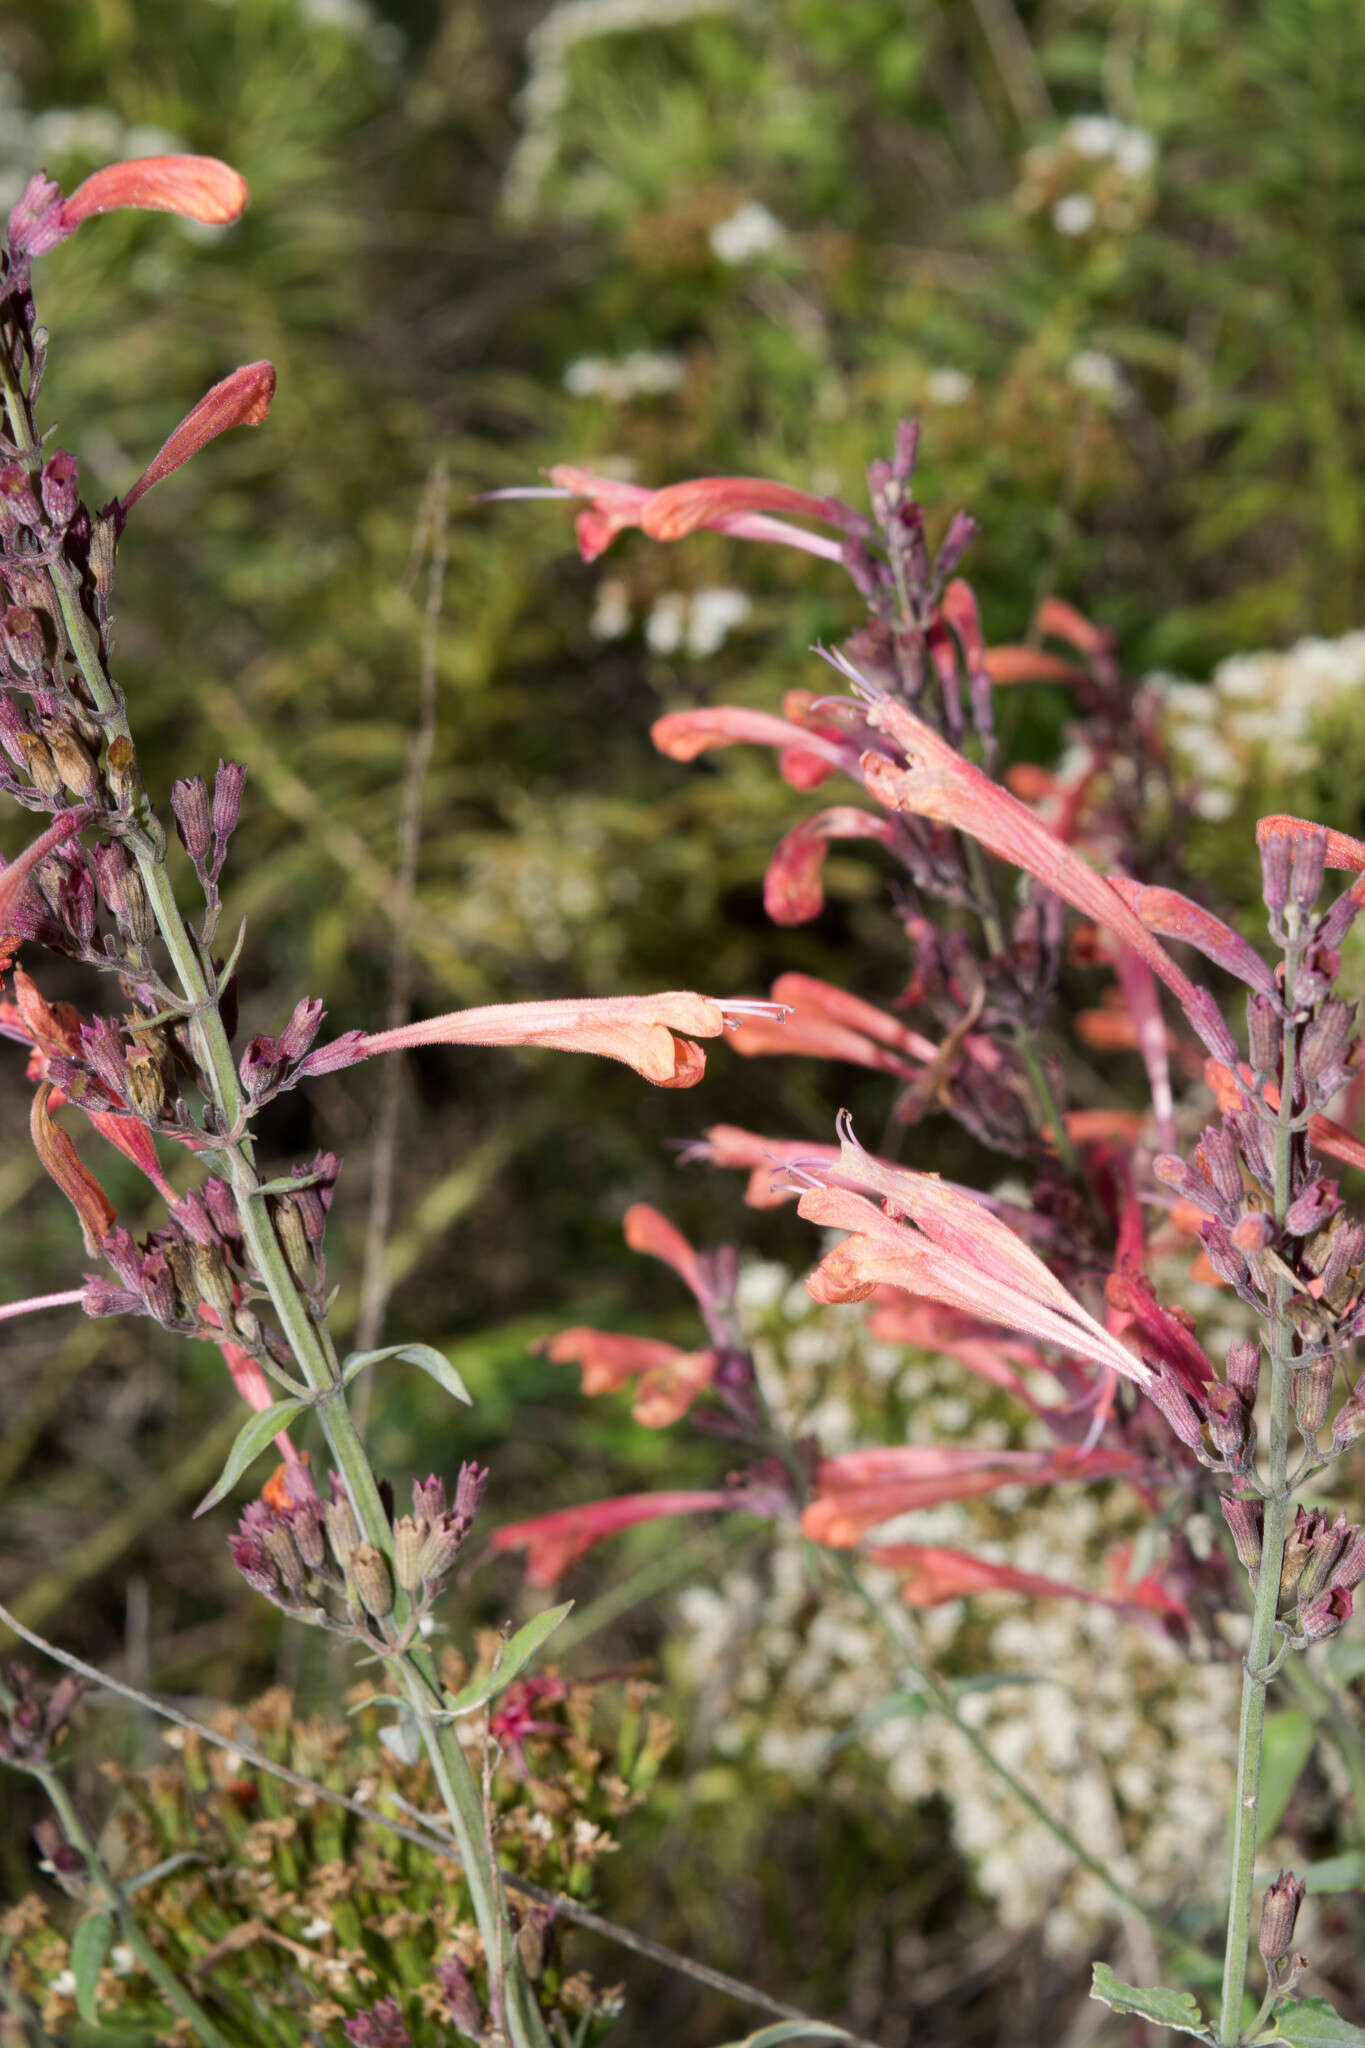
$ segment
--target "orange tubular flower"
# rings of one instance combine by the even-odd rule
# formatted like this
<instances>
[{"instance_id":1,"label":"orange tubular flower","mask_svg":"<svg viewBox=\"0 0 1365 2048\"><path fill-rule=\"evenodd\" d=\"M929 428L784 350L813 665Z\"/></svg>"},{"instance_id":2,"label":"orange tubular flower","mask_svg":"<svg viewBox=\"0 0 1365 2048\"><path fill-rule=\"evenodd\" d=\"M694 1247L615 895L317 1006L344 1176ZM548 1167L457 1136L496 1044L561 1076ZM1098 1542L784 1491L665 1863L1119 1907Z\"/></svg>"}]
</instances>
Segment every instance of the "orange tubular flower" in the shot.
<instances>
[{"instance_id":1,"label":"orange tubular flower","mask_svg":"<svg viewBox=\"0 0 1365 2048\"><path fill-rule=\"evenodd\" d=\"M88 217L123 208L173 212L208 225L227 225L240 218L250 198L244 177L221 160L208 156L170 155L124 161L102 168L84 181L62 205L62 222L69 232Z\"/></svg>"},{"instance_id":2,"label":"orange tubular flower","mask_svg":"<svg viewBox=\"0 0 1365 2048\"><path fill-rule=\"evenodd\" d=\"M10 921L22 905L30 877L49 853L82 828L92 814L86 807L60 812L51 825L9 864L0 869L0 939L10 935L13 929Z\"/></svg>"},{"instance_id":3,"label":"orange tubular flower","mask_svg":"<svg viewBox=\"0 0 1365 2048\"><path fill-rule=\"evenodd\" d=\"M635 1380L636 1394L631 1413L635 1421L648 1428L664 1428L679 1420L714 1377L718 1358L710 1348L689 1353L673 1343L579 1326L558 1333L537 1346L554 1363L579 1363L583 1393L589 1397L618 1390Z\"/></svg>"},{"instance_id":4,"label":"orange tubular flower","mask_svg":"<svg viewBox=\"0 0 1365 2048\"><path fill-rule=\"evenodd\" d=\"M918 1079L919 1063L931 1063L938 1055L938 1046L870 1003L815 977L789 971L773 982L772 999L785 1012L780 1026L763 1016L740 1022L733 1035L733 1048L743 1055L793 1054L840 1060L909 1080Z\"/></svg>"},{"instance_id":5,"label":"orange tubular flower","mask_svg":"<svg viewBox=\"0 0 1365 2048\"><path fill-rule=\"evenodd\" d=\"M527 1584L540 1587L553 1587L582 1556L603 1539L646 1521L676 1515L739 1508L745 1504L729 1493L717 1490L629 1495L572 1507L498 1528L490 1541L490 1549L498 1553L522 1549L526 1554Z\"/></svg>"},{"instance_id":6,"label":"orange tubular flower","mask_svg":"<svg viewBox=\"0 0 1365 2048\"><path fill-rule=\"evenodd\" d=\"M170 475L219 435L237 426L260 424L267 417L276 387L276 372L267 360L240 367L211 388L171 434L140 477L118 503L121 519L153 485Z\"/></svg>"},{"instance_id":7,"label":"orange tubular flower","mask_svg":"<svg viewBox=\"0 0 1365 2048\"><path fill-rule=\"evenodd\" d=\"M45 1082L36 1090L31 1111L31 1136L40 1162L76 1211L87 1251L93 1256L99 1249L99 1241L111 1232L117 1214L100 1184L82 1162L70 1137L52 1118L49 1107L51 1089Z\"/></svg>"},{"instance_id":8,"label":"orange tubular flower","mask_svg":"<svg viewBox=\"0 0 1365 2048\"><path fill-rule=\"evenodd\" d=\"M591 499L590 509L579 515L575 528L584 562L600 556L622 530L637 526L653 539L673 542L706 527L742 538L781 543L837 561L842 557L842 542L811 533L768 515L774 512L793 512L830 522L843 510L832 501L778 483L749 478L700 478L655 490L604 477L571 465L558 465L548 473L557 492ZM516 490L489 494L495 497L522 495Z\"/></svg>"},{"instance_id":9,"label":"orange tubular flower","mask_svg":"<svg viewBox=\"0 0 1365 2048\"><path fill-rule=\"evenodd\" d=\"M905 1575L899 1591L905 1605L916 1608L940 1605L951 1599L970 1596L979 1592L1006 1591L1033 1597L1074 1599L1128 1613L1142 1613L1151 1603L1095 1593L1077 1586L991 1562L969 1553L943 1547L908 1543L881 1547L871 1553L872 1561Z\"/></svg>"},{"instance_id":10,"label":"orange tubular flower","mask_svg":"<svg viewBox=\"0 0 1365 2048\"><path fill-rule=\"evenodd\" d=\"M677 1088L695 1086L705 1071L705 1055L691 1038L719 1036L734 1015L773 1011L773 1004L719 1003L692 992L670 992L657 995L497 1005L458 1011L361 1038L356 1057L438 1043L490 1046L539 1046L618 1059L658 1086Z\"/></svg>"},{"instance_id":11,"label":"orange tubular flower","mask_svg":"<svg viewBox=\"0 0 1365 2048\"><path fill-rule=\"evenodd\" d=\"M799 925L819 916L824 906L823 869L831 841L872 838L886 844L893 842L897 829L893 822L852 806L836 806L816 814L799 825L779 842L770 860L764 883L765 910L774 924Z\"/></svg>"},{"instance_id":12,"label":"orange tubular flower","mask_svg":"<svg viewBox=\"0 0 1365 2048\"><path fill-rule=\"evenodd\" d=\"M1087 1482L1105 1478L1139 1476L1146 1468L1138 1457L1120 1450L1081 1450L1071 1445L1055 1451L978 1450L961 1446L901 1446L851 1453L823 1461L818 1468L816 1496L802 1514L802 1530L811 1540L833 1548L853 1548L869 1530L904 1513L958 1499L977 1497L1011 1484L1048 1485L1067 1480Z\"/></svg>"}]
</instances>

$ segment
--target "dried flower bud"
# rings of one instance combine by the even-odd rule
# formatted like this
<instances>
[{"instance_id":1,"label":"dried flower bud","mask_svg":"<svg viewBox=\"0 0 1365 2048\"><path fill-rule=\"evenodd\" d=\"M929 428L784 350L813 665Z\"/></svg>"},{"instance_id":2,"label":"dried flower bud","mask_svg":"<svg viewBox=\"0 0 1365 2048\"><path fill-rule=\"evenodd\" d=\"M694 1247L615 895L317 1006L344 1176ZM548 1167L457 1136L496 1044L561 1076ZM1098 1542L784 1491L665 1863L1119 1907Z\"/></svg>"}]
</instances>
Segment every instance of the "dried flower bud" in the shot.
<instances>
[{"instance_id":1,"label":"dried flower bud","mask_svg":"<svg viewBox=\"0 0 1365 2048\"><path fill-rule=\"evenodd\" d=\"M30 730L24 730L18 737L28 775L35 788L51 804L64 797L65 783L46 742L42 736Z\"/></svg>"},{"instance_id":2,"label":"dried flower bud","mask_svg":"<svg viewBox=\"0 0 1365 2048\"><path fill-rule=\"evenodd\" d=\"M516 1945L528 1978L534 1983L542 1976L553 1952L554 1934L554 1911L553 1907L518 1904L518 1910L522 1917L516 1933Z\"/></svg>"},{"instance_id":3,"label":"dried flower bud","mask_svg":"<svg viewBox=\"0 0 1365 2048\"><path fill-rule=\"evenodd\" d=\"M1282 1040L1281 1020L1274 1004L1264 995L1254 994L1247 1001L1248 1038L1251 1064L1256 1073L1276 1073L1280 1063Z\"/></svg>"},{"instance_id":4,"label":"dried flower bud","mask_svg":"<svg viewBox=\"0 0 1365 2048\"><path fill-rule=\"evenodd\" d=\"M387 1562L380 1551L369 1543L361 1543L352 1553L348 1570L350 1579L362 1607L373 1617L381 1620L391 1613L393 1606L393 1590Z\"/></svg>"},{"instance_id":5,"label":"dried flower bud","mask_svg":"<svg viewBox=\"0 0 1365 2048\"><path fill-rule=\"evenodd\" d=\"M1322 1641L1337 1633L1350 1617L1353 1610L1352 1594L1347 1587L1336 1587L1318 1594L1312 1601L1298 1608L1296 1618L1299 1631L1309 1642Z\"/></svg>"},{"instance_id":6,"label":"dried flower bud","mask_svg":"<svg viewBox=\"0 0 1365 2048\"><path fill-rule=\"evenodd\" d=\"M361 1543L360 1530L343 1482L338 1474L333 1474L331 1481L331 1498L324 1510L324 1518L331 1551L338 1565L343 1571L347 1569Z\"/></svg>"},{"instance_id":7,"label":"dried flower bud","mask_svg":"<svg viewBox=\"0 0 1365 2048\"><path fill-rule=\"evenodd\" d=\"M1330 1403L1333 1374L1332 1362L1328 1358L1298 1369L1293 1373L1291 1385L1294 1410L1300 1431L1305 1438L1312 1438L1320 1431L1325 1421Z\"/></svg>"},{"instance_id":8,"label":"dried flower bud","mask_svg":"<svg viewBox=\"0 0 1365 2048\"><path fill-rule=\"evenodd\" d=\"M1152 1171L1155 1178L1210 1215L1227 1220L1228 1204L1204 1173L1176 1156L1163 1154L1153 1160Z\"/></svg>"},{"instance_id":9,"label":"dried flower bud","mask_svg":"<svg viewBox=\"0 0 1365 2048\"><path fill-rule=\"evenodd\" d=\"M52 658L48 643L43 615L29 606L11 605L0 616L0 645L6 660L21 676L30 677L40 676Z\"/></svg>"},{"instance_id":10,"label":"dried flower bud","mask_svg":"<svg viewBox=\"0 0 1365 2048\"><path fill-rule=\"evenodd\" d=\"M317 1284L317 1275L307 1232L298 1206L292 1197L285 1196L274 1207L274 1221L277 1234L284 1249L291 1272L297 1283L307 1291Z\"/></svg>"},{"instance_id":11,"label":"dried flower bud","mask_svg":"<svg viewBox=\"0 0 1365 2048\"><path fill-rule=\"evenodd\" d=\"M78 466L75 458L65 451L58 450L48 459L41 473L40 492L43 508L54 527L62 531L70 524L79 509Z\"/></svg>"},{"instance_id":12,"label":"dried flower bud","mask_svg":"<svg viewBox=\"0 0 1365 2048\"><path fill-rule=\"evenodd\" d=\"M128 811L132 808L137 792L137 772L136 753L131 739L121 733L110 742L106 755L106 780L115 803L120 810Z\"/></svg>"},{"instance_id":13,"label":"dried flower bud","mask_svg":"<svg viewBox=\"0 0 1365 2048\"><path fill-rule=\"evenodd\" d=\"M148 1044L138 1043L128 1048L125 1058L125 1070L129 1095L142 1118L158 1122L166 1114L168 1100L165 1071L161 1054Z\"/></svg>"},{"instance_id":14,"label":"dried flower bud","mask_svg":"<svg viewBox=\"0 0 1365 2048\"><path fill-rule=\"evenodd\" d=\"M1225 1201L1240 1202L1244 1187L1237 1136L1227 1125L1219 1127L1205 1127L1195 1159Z\"/></svg>"},{"instance_id":15,"label":"dried flower bud","mask_svg":"<svg viewBox=\"0 0 1365 2048\"><path fill-rule=\"evenodd\" d=\"M1354 1007L1334 996L1325 1002L1304 1028L1300 1048L1300 1064L1305 1077L1311 1081L1319 1079L1327 1068L1340 1063L1348 1044L1354 1016Z\"/></svg>"},{"instance_id":16,"label":"dried flower bud","mask_svg":"<svg viewBox=\"0 0 1365 2048\"><path fill-rule=\"evenodd\" d=\"M1233 1387L1248 1408L1253 1407L1258 1393L1261 1365L1261 1348L1257 1339L1240 1340L1229 1347L1226 1364L1226 1375L1229 1386Z\"/></svg>"},{"instance_id":17,"label":"dried flower bud","mask_svg":"<svg viewBox=\"0 0 1365 2048\"><path fill-rule=\"evenodd\" d=\"M1214 1447L1226 1462L1238 1462L1247 1443L1249 1419L1244 1405L1234 1388L1215 1382L1204 1390L1209 1432Z\"/></svg>"},{"instance_id":18,"label":"dried flower bud","mask_svg":"<svg viewBox=\"0 0 1365 2048\"><path fill-rule=\"evenodd\" d=\"M1286 1870L1281 1870L1264 1894L1258 1938L1258 1945L1262 1959L1268 1969L1288 1955L1291 1947L1297 1915L1306 1891L1305 1883Z\"/></svg>"},{"instance_id":19,"label":"dried flower bud","mask_svg":"<svg viewBox=\"0 0 1365 2048\"><path fill-rule=\"evenodd\" d=\"M1347 1541L1331 1573L1332 1588L1343 1587L1350 1590L1365 1580L1365 1528L1355 1526L1350 1529Z\"/></svg>"},{"instance_id":20,"label":"dried flower bud","mask_svg":"<svg viewBox=\"0 0 1365 2048\"><path fill-rule=\"evenodd\" d=\"M304 1589L306 1575L304 1566L288 1524L278 1517L272 1517L269 1527L263 1531L261 1539L263 1547L276 1566L285 1589L296 1598Z\"/></svg>"},{"instance_id":21,"label":"dried flower bud","mask_svg":"<svg viewBox=\"0 0 1365 2048\"><path fill-rule=\"evenodd\" d=\"M243 792L248 772L245 766L220 759L215 776L211 816L215 845L215 866L220 865L229 840L238 823Z\"/></svg>"},{"instance_id":22,"label":"dried flower bud","mask_svg":"<svg viewBox=\"0 0 1365 2048\"><path fill-rule=\"evenodd\" d=\"M172 783L171 802L179 837L196 868L204 863L210 844L210 807L207 787L202 777L198 775Z\"/></svg>"},{"instance_id":23,"label":"dried flower bud","mask_svg":"<svg viewBox=\"0 0 1365 2048\"><path fill-rule=\"evenodd\" d=\"M312 1493L291 1501L286 1517L297 1549L305 1566L311 1571L321 1571L327 1560L323 1506Z\"/></svg>"},{"instance_id":24,"label":"dried flower bud","mask_svg":"<svg viewBox=\"0 0 1365 2048\"><path fill-rule=\"evenodd\" d=\"M1334 1419L1331 1441L1331 1455L1338 1456L1365 1436L1365 1401L1354 1397L1340 1409Z\"/></svg>"},{"instance_id":25,"label":"dried flower bud","mask_svg":"<svg viewBox=\"0 0 1365 2048\"><path fill-rule=\"evenodd\" d=\"M12 462L0 469L0 533L12 538L22 528L39 531L42 525L42 512L27 472L19 462Z\"/></svg>"},{"instance_id":26,"label":"dried flower bud","mask_svg":"<svg viewBox=\"0 0 1365 2048\"><path fill-rule=\"evenodd\" d=\"M326 1010L321 1000L304 998L296 1005L284 1029L275 1042L279 1059L291 1064L300 1059L309 1051L318 1032Z\"/></svg>"},{"instance_id":27,"label":"dried flower bud","mask_svg":"<svg viewBox=\"0 0 1365 2048\"><path fill-rule=\"evenodd\" d=\"M1257 1498L1223 1494L1220 1498L1220 1506L1234 1543L1239 1561L1249 1573L1259 1568L1262 1551L1263 1503Z\"/></svg>"},{"instance_id":28,"label":"dried flower bud","mask_svg":"<svg viewBox=\"0 0 1365 2048\"><path fill-rule=\"evenodd\" d=\"M1299 910L1306 913L1311 911L1322 888L1326 863L1327 835L1325 829L1316 827L1291 841L1291 898Z\"/></svg>"},{"instance_id":29,"label":"dried flower bud","mask_svg":"<svg viewBox=\"0 0 1365 2048\"><path fill-rule=\"evenodd\" d=\"M1313 1548L1297 1587L1297 1596L1301 1606L1314 1599L1330 1581L1334 1583L1334 1570L1345 1549L1351 1533L1351 1528L1344 1515L1339 1515L1329 1525L1324 1516L1319 1516L1313 1539Z\"/></svg>"},{"instance_id":30,"label":"dried flower bud","mask_svg":"<svg viewBox=\"0 0 1365 2048\"><path fill-rule=\"evenodd\" d=\"M394 1529L394 1574L398 1584L404 1591L411 1592L419 1588L423 1575L418 1561L423 1547L425 1531L411 1516L403 1516L396 1523Z\"/></svg>"},{"instance_id":31,"label":"dried flower bud","mask_svg":"<svg viewBox=\"0 0 1365 2048\"><path fill-rule=\"evenodd\" d=\"M149 1314L165 1327L175 1326L179 1315L179 1300L169 1262L163 1252L153 1252L142 1261L139 1274L139 1284Z\"/></svg>"},{"instance_id":32,"label":"dried flower bud","mask_svg":"<svg viewBox=\"0 0 1365 2048\"><path fill-rule=\"evenodd\" d=\"M192 1241L189 1248L194 1286L200 1301L209 1304L217 1314L221 1328L231 1328L234 1322L235 1302L234 1287L220 1248L215 1245L211 1247Z\"/></svg>"},{"instance_id":33,"label":"dried flower bud","mask_svg":"<svg viewBox=\"0 0 1365 2048\"><path fill-rule=\"evenodd\" d=\"M1282 1602L1296 1589L1312 1551L1318 1517L1299 1506L1294 1521L1286 1537L1280 1579L1279 1598Z\"/></svg>"},{"instance_id":34,"label":"dried flower bud","mask_svg":"<svg viewBox=\"0 0 1365 2048\"><path fill-rule=\"evenodd\" d=\"M1318 1178L1306 1185L1290 1205L1285 1215L1285 1228L1292 1237L1307 1238L1324 1226L1341 1207L1338 1185L1334 1180Z\"/></svg>"},{"instance_id":35,"label":"dried flower bud","mask_svg":"<svg viewBox=\"0 0 1365 2048\"><path fill-rule=\"evenodd\" d=\"M1210 1264L1220 1279L1233 1286L1244 1285L1248 1279L1249 1269L1242 1255L1236 1248L1226 1230L1215 1219L1208 1219L1200 1228L1200 1239Z\"/></svg>"}]
</instances>

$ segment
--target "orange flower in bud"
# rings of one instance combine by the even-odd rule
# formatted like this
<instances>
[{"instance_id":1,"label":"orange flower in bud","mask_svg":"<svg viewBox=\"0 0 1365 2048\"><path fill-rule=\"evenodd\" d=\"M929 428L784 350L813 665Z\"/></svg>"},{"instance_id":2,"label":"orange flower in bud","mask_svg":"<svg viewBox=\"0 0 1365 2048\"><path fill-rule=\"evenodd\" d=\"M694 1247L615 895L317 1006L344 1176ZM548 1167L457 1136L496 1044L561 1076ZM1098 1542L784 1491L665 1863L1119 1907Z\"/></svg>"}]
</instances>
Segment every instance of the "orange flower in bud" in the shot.
<instances>
[{"instance_id":1,"label":"orange flower in bud","mask_svg":"<svg viewBox=\"0 0 1365 2048\"><path fill-rule=\"evenodd\" d=\"M705 1055L689 1038L720 1036L732 1012L738 1014L757 1008L766 1012L772 1005L724 1004L691 992L667 992L659 995L497 1005L462 1010L362 1038L357 1057L437 1043L495 1046L537 1046L568 1051L592 1053L622 1061L656 1085L675 1088L694 1086L705 1070Z\"/></svg>"},{"instance_id":2,"label":"orange flower in bud","mask_svg":"<svg viewBox=\"0 0 1365 2048\"><path fill-rule=\"evenodd\" d=\"M71 1203L80 1222L86 1250L92 1255L98 1252L100 1240L112 1230L117 1215L102 1187L81 1161L71 1138L52 1118L49 1108L50 1088L45 1082L35 1091L30 1125L33 1144L43 1167Z\"/></svg>"},{"instance_id":3,"label":"orange flower in bud","mask_svg":"<svg viewBox=\"0 0 1365 2048\"><path fill-rule=\"evenodd\" d=\"M276 374L272 364L264 361L240 367L212 388L182 420L129 491L118 502L122 518L148 489L174 472L211 441L236 426L261 424L267 416L276 386Z\"/></svg>"}]
</instances>

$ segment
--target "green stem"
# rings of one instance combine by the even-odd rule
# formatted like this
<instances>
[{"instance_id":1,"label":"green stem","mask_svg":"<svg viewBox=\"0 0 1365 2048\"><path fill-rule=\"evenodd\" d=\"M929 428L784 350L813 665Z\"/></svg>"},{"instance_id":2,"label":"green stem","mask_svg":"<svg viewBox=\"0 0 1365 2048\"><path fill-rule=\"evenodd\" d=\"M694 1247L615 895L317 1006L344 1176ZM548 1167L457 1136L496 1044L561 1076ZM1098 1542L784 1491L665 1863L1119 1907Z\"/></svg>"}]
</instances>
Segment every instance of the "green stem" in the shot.
<instances>
[{"instance_id":1,"label":"green stem","mask_svg":"<svg viewBox=\"0 0 1365 2048\"><path fill-rule=\"evenodd\" d=\"M233 1188L245 1245L308 1385L316 1396L322 1433L368 1542L389 1555L392 1545L388 1521L369 1459L349 1413L331 1352L294 1280L258 1186L249 1138L240 1133L245 1103L214 985L180 914L163 859L164 834L151 813L138 782L138 806L144 830L131 845L154 917L189 1008L192 1042L222 1128L215 1145ZM505 2015L513 2048L549 2048L549 2036L512 1938L507 1899L487 1837L481 1797L454 1732L419 1712L415 1695L441 1697L434 1662L424 1646L415 1645L399 1660L461 1854L477 1922L492 1972L502 1960ZM120 695L104 665L99 637L85 611L75 570L60 558L48 570L67 636L90 696L110 736L131 739ZM36 474L40 453L25 397L4 348L0 346L0 378L12 433L21 457Z\"/></svg>"},{"instance_id":2,"label":"green stem","mask_svg":"<svg viewBox=\"0 0 1365 2048\"><path fill-rule=\"evenodd\" d=\"M1268 1492L1265 1500L1261 1559L1256 1578L1251 1634L1244 1666L1238 1741L1238 1763L1226 1941L1218 2040L1229 2048L1241 2040L1257 1840L1262 1745L1269 1680L1264 1674L1274 1655L1279 1589L1290 1502L1287 1484L1294 1330L1286 1311L1292 1288L1292 1276L1277 1272L1268 1333L1271 1373L1268 1437ZM1284 1025L1280 1100L1275 1133L1273 1202L1276 1223L1281 1225L1290 1201L1293 1134L1293 1089L1297 1036L1292 1014L1299 948L1287 946L1284 1000L1290 1014Z\"/></svg>"},{"instance_id":3,"label":"green stem","mask_svg":"<svg viewBox=\"0 0 1365 2048\"><path fill-rule=\"evenodd\" d=\"M51 1803L72 1846L84 1857L93 1887L117 1921L122 1937L175 2013L191 2028L206 2048L231 2048L229 2041L179 1980L148 1940L129 1903L105 1867L59 1775L46 1765L29 1767Z\"/></svg>"}]
</instances>

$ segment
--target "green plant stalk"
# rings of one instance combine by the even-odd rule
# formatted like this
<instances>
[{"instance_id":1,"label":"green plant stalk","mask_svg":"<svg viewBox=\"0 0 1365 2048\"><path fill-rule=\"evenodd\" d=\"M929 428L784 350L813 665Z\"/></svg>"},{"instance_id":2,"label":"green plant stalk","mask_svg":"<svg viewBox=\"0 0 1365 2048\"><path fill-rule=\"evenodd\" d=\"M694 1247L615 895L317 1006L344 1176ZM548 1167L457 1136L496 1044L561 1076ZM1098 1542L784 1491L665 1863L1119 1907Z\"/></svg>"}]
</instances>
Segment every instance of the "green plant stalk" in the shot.
<instances>
[{"instance_id":1,"label":"green plant stalk","mask_svg":"<svg viewBox=\"0 0 1365 2048\"><path fill-rule=\"evenodd\" d=\"M216 1144L234 1192L245 1243L317 1405L322 1431L367 1540L386 1555L392 1553L388 1521L365 1448L355 1428L331 1359L291 1273L259 1191L248 1137L234 1137L242 1119L243 1097L216 995L177 906L163 858L164 835L158 826L153 835L142 834L131 844L147 897L190 1010L190 1031L224 1131ZM496 1957L503 1958L506 2016L514 2048L549 2048L549 2037L511 1935L510 1913L484 1825L482 1801L460 1744L450 1728L436 1723L413 1704L460 1850L476 1918L492 1971ZM60 558L47 569L69 641L91 698L110 735L131 738L120 694L105 668L97 637L83 607L75 572ZM15 445L36 480L40 451L26 399L4 348L0 348L0 379ZM424 1646L415 1645L399 1659L410 1694L440 1694L433 1660ZM138 808L150 819L145 799Z\"/></svg>"},{"instance_id":2,"label":"green plant stalk","mask_svg":"<svg viewBox=\"0 0 1365 2048\"><path fill-rule=\"evenodd\" d=\"M85 1859L93 1887L117 1921L122 1936L174 2012L191 2028L206 2048L232 2048L228 2040L151 1945L129 1903L102 1862L60 1776L47 1765L27 1766L54 1808L70 1843Z\"/></svg>"},{"instance_id":3,"label":"green plant stalk","mask_svg":"<svg viewBox=\"0 0 1365 2048\"><path fill-rule=\"evenodd\" d=\"M1262 1743L1269 1679L1263 1675L1274 1654L1280 1580L1290 1504L1287 1483L1289 1447L1293 1328L1285 1310L1292 1290L1290 1276L1278 1274L1269 1329L1271 1379L1268 1436L1268 1492L1264 1507L1262 1554L1256 1580L1251 1635L1244 1665L1238 1740L1238 1762L1228 1915L1218 2041L1229 2048L1241 2039L1257 1839ZM1273 1195L1275 1220L1281 1225L1289 1204L1293 1122L1293 1083L1297 1034L1291 1015L1284 1025L1282 1077L1275 1138ZM1287 946L1284 1002L1292 1013L1299 948Z\"/></svg>"}]
</instances>

